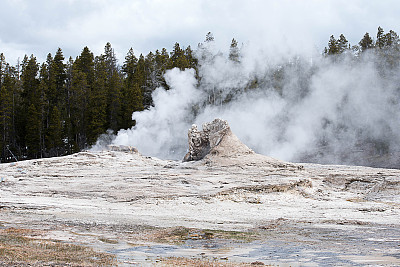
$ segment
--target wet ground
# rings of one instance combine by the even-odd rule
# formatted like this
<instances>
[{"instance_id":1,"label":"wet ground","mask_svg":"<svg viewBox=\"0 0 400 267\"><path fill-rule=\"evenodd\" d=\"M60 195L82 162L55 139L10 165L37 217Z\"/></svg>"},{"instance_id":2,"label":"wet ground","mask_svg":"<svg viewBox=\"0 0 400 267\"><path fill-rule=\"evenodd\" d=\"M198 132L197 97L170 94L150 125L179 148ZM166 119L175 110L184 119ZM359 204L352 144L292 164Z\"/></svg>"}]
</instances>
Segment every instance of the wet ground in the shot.
<instances>
[{"instance_id":1,"label":"wet ground","mask_svg":"<svg viewBox=\"0 0 400 267\"><path fill-rule=\"evenodd\" d=\"M258 234L261 239L248 242L242 242L237 240L217 239L194 240L190 238L179 245L166 244L141 245L135 246L124 244L106 250L111 253L116 254L121 263L135 263L139 265L150 265L156 262L161 262L164 257L188 257L202 259L207 259L230 262L261 262L266 265L289 266L363 266L367 265L382 266L400 266L400 231L397 227L356 226L350 225L338 227L333 225L322 225L315 227L297 225L288 227L284 226L271 231L259 230Z\"/></svg>"}]
</instances>

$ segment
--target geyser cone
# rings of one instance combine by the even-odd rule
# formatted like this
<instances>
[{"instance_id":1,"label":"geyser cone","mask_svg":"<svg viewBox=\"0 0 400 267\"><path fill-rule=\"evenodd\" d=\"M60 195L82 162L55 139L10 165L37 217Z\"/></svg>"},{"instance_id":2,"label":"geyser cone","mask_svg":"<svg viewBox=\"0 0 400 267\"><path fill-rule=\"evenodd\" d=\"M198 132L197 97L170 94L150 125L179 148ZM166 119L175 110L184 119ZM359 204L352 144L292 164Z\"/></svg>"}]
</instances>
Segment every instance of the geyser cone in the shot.
<instances>
[{"instance_id":1,"label":"geyser cone","mask_svg":"<svg viewBox=\"0 0 400 267\"><path fill-rule=\"evenodd\" d=\"M196 125L192 125L188 132L189 150L182 161L192 161L201 160L203 163L215 165L233 165L237 166L250 165L257 165L261 167L293 167L297 168L297 166L266 156L258 154L241 142L237 136L232 132L226 120L216 119L211 122L203 124L202 131L198 130Z\"/></svg>"}]
</instances>

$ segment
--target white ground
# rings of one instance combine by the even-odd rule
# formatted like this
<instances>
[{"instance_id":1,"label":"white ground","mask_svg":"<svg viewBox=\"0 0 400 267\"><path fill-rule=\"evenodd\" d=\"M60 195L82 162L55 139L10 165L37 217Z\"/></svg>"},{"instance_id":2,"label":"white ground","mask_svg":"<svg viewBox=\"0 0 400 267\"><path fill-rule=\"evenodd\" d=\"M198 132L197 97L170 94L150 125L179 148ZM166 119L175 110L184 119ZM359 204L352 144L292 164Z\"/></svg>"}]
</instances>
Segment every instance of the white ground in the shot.
<instances>
[{"instance_id":1,"label":"white ground","mask_svg":"<svg viewBox=\"0 0 400 267\"><path fill-rule=\"evenodd\" d=\"M64 157L26 161L0 165L0 178L4 178L0 185L0 227L42 228L47 230L47 237L90 244L101 249L111 250L106 244L102 247L96 236L102 235L118 239L120 243L113 248L121 247L129 241L126 229L133 226L169 227L182 226L190 228L247 231L269 229L272 240L279 241L284 240L290 244L303 244L312 240L315 249L326 252L333 251L336 258L346 259L349 264L378 264L400 265L400 233L396 231L400 225L400 170L378 169L362 167L336 166L326 166L311 164L290 164L242 150L231 153L224 153L228 140L202 161L184 163L144 157L138 153L110 151L96 152L84 152ZM320 265L322 259L308 257L286 260L284 256L280 258L269 258L262 254L249 258L271 263L285 264ZM234 260L238 252L232 248L224 253ZM358 239L353 244L350 239L354 234ZM378 236L384 229L388 234ZM189 253L180 252L185 256L193 255ZM342 248L334 244L344 244ZM351 254L346 250L351 247Z\"/></svg>"}]
</instances>

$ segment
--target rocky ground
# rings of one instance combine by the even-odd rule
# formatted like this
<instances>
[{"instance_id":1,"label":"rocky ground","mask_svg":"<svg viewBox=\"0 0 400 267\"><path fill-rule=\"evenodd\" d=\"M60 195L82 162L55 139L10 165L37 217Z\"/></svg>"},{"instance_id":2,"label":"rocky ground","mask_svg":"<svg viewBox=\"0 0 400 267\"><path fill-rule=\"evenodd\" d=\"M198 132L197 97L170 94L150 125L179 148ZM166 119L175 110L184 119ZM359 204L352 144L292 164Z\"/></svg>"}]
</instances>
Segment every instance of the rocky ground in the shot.
<instances>
[{"instance_id":1,"label":"rocky ground","mask_svg":"<svg viewBox=\"0 0 400 267\"><path fill-rule=\"evenodd\" d=\"M146 157L135 151L118 151L84 152L64 157L26 161L0 165L0 229L29 229L41 232L40 238L87 246L98 251L115 255L120 266L141 265L161 265L180 258L197 261L219 264L247 263L286 266L356 266L369 265L400 266L400 170L361 167L287 163L254 153L240 142L229 130L222 138L201 161L178 162ZM0 262L7 263L4 258Z\"/></svg>"}]
</instances>

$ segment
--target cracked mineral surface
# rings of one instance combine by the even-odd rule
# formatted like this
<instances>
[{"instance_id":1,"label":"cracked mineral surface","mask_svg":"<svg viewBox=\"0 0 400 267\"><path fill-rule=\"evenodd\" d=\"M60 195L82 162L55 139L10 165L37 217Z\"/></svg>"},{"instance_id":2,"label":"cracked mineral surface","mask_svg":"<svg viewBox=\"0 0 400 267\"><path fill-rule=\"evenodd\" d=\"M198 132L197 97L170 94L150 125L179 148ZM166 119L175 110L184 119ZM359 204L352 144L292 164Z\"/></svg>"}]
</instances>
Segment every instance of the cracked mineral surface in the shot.
<instances>
[{"instance_id":1,"label":"cracked mineral surface","mask_svg":"<svg viewBox=\"0 0 400 267\"><path fill-rule=\"evenodd\" d=\"M132 148L121 151L83 152L63 157L25 161L0 165L0 227L30 228L44 230L43 238L53 239L82 244L117 255L120 265L154 265L163 257L189 257L215 259L226 262L255 262L285 266L327 266L331 265L354 266L371 265L400 266L400 170L362 167L288 163L255 153L239 141L229 128L224 128L224 134L213 138L214 145L209 145L209 151L201 160L184 162L145 157Z\"/></svg>"}]
</instances>

